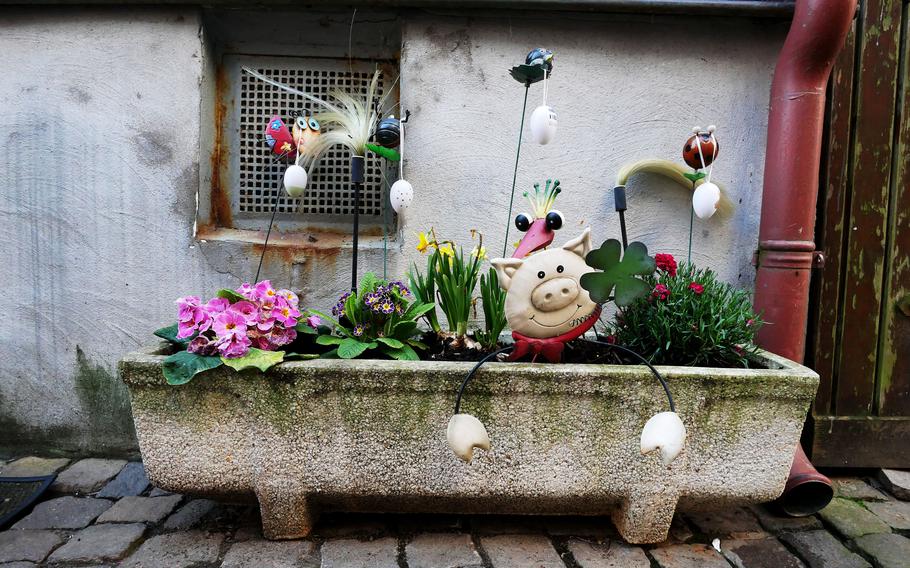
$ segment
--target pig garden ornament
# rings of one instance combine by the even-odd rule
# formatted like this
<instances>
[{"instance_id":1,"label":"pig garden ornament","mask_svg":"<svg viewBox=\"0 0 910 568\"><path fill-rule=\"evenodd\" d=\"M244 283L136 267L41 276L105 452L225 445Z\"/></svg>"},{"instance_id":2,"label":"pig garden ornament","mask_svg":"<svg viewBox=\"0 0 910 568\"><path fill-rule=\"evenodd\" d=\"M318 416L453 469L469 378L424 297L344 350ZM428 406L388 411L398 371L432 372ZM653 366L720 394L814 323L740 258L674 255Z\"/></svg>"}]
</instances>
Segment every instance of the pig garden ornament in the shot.
<instances>
[{"instance_id":1,"label":"pig garden ornament","mask_svg":"<svg viewBox=\"0 0 910 568\"><path fill-rule=\"evenodd\" d=\"M582 234L559 248L545 250L523 258L496 259L491 261L497 272L500 286L508 292L505 305L505 314L515 340L515 348L510 357L514 360L530 354L534 357L541 355L550 362L559 362L566 342L581 336L594 325L600 313L600 307L580 284L582 275L595 271L585 263L585 257L592 248L589 227Z\"/></svg>"}]
</instances>

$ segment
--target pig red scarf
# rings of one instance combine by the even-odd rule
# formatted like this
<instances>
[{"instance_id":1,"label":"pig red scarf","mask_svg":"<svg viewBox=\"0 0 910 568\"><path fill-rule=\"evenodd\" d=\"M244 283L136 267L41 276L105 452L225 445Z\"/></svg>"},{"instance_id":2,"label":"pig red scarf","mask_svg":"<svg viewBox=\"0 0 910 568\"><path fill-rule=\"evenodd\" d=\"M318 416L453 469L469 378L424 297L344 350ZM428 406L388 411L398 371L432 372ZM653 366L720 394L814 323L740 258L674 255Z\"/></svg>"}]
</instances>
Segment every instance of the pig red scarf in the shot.
<instances>
[{"instance_id":1,"label":"pig red scarf","mask_svg":"<svg viewBox=\"0 0 910 568\"><path fill-rule=\"evenodd\" d=\"M597 306L587 319L575 328L568 332L558 336L547 338L532 338L514 331L512 335L515 342L515 348L507 359L513 362L529 354L532 354L532 362L539 355L549 362L554 363L560 362L565 343L578 338L591 328L596 322L601 312L601 307Z\"/></svg>"}]
</instances>

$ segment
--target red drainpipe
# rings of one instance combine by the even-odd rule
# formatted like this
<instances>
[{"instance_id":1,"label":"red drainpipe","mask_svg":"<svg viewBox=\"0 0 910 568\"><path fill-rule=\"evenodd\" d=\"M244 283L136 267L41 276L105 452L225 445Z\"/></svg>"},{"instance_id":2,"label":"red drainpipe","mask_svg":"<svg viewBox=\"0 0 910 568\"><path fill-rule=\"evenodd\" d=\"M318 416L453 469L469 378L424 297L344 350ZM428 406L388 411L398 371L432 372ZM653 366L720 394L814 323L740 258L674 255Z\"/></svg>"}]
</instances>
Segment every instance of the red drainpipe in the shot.
<instances>
[{"instance_id":1,"label":"red drainpipe","mask_svg":"<svg viewBox=\"0 0 910 568\"><path fill-rule=\"evenodd\" d=\"M836 56L842 48L856 10L856 0L797 0L793 20L775 69L771 92L754 305L768 323L757 335L758 344L770 351L799 362L803 361L805 352L810 274L815 249L814 232L827 82ZM787 513L798 515L812 514L829 503L832 493L829 480L815 470L799 446L785 491L778 502Z\"/></svg>"}]
</instances>

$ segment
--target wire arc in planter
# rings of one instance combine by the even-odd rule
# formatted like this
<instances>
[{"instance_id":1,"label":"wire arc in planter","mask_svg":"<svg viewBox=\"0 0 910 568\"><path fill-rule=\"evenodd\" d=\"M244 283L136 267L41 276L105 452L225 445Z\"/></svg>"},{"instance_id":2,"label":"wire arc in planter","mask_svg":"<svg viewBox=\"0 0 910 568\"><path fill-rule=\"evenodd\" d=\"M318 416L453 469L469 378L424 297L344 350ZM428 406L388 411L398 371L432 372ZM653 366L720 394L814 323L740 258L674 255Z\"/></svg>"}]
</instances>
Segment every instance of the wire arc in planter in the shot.
<instances>
[{"instance_id":1,"label":"wire arc in planter","mask_svg":"<svg viewBox=\"0 0 910 568\"><path fill-rule=\"evenodd\" d=\"M666 381L653 365L641 355L634 351L625 347L605 342L594 340L583 340L589 343L596 344L625 353L635 358L647 367L659 382L663 389L667 397L669 407L671 412L676 412L675 403L670 390L669 386ZM456 415L460 413L460 406L464 391L467 386L482 365L501 354L511 352L515 346L508 346L489 354L476 363L474 367L469 372L461 384L457 393L454 411Z\"/></svg>"}]
</instances>

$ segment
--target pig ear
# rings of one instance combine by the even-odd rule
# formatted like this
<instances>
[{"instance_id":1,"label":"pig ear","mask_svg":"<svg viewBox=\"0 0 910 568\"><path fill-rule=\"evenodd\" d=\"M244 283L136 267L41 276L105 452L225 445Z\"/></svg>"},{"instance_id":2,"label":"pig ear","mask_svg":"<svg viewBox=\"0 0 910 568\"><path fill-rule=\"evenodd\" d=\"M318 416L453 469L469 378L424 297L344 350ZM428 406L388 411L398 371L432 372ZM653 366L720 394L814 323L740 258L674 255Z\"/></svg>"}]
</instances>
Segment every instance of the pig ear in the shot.
<instances>
[{"instance_id":1,"label":"pig ear","mask_svg":"<svg viewBox=\"0 0 910 568\"><path fill-rule=\"evenodd\" d=\"M591 231L590 227L587 227L580 236L568 241L562 248L574 253L583 258L584 258L592 248Z\"/></svg>"},{"instance_id":2,"label":"pig ear","mask_svg":"<svg viewBox=\"0 0 910 568\"><path fill-rule=\"evenodd\" d=\"M491 262L495 269L498 277L500 287L504 290L508 290L510 286L512 277L525 261L523 259L511 258L500 258L498 259L493 259Z\"/></svg>"}]
</instances>

